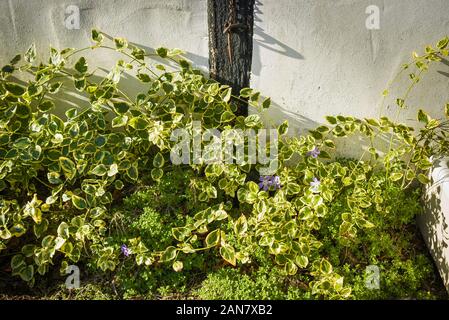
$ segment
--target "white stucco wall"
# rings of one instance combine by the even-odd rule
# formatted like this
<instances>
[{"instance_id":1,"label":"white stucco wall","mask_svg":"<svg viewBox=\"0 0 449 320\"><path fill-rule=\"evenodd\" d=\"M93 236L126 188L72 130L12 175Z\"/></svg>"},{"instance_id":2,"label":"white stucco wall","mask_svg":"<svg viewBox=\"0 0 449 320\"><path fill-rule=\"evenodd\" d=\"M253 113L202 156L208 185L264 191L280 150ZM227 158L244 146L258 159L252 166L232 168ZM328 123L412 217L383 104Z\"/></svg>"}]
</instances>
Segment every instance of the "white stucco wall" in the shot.
<instances>
[{"instance_id":1,"label":"white stucco wall","mask_svg":"<svg viewBox=\"0 0 449 320\"><path fill-rule=\"evenodd\" d=\"M387 85L399 71L402 64L411 60L411 51L423 52L425 45L433 44L449 33L449 0L257 0L252 75L252 86L260 89L265 96L271 96L276 106L268 114L269 119L288 119L295 128L309 127L324 122L324 116L331 114L353 115L359 117L376 117L380 116L381 94ZM443 107L449 96L449 66L438 62L423 79L410 96L410 107L401 114L402 121L415 118L418 108L426 108L433 117L443 117ZM380 11L380 30L368 30L365 23L369 15L365 13L368 5L377 5ZM393 91L391 96L403 95L410 81L406 74L397 90ZM356 154L360 147L352 142L345 146L347 151ZM394 100L386 100L392 106L386 115L393 116L396 109Z\"/></svg>"},{"instance_id":2,"label":"white stucco wall","mask_svg":"<svg viewBox=\"0 0 449 320\"><path fill-rule=\"evenodd\" d=\"M424 210L423 214L418 216L418 224L421 230L424 239L430 251L439 270L441 277L446 288L449 293L449 157L436 157L433 161L433 167L429 173L429 178L431 179L431 183L425 187L423 196Z\"/></svg>"},{"instance_id":3,"label":"white stucco wall","mask_svg":"<svg viewBox=\"0 0 449 320\"><path fill-rule=\"evenodd\" d=\"M24 53L31 44L35 42L40 60L47 60L50 45L59 49L68 48L82 48L91 45L91 28L97 28L110 37L124 37L131 43L146 49L164 46L170 48L181 48L186 52L186 56L199 68L208 71L208 45L206 0L43 0L0 0L0 65L2 66L18 53ZM120 54L104 49L82 52L86 58L91 71L98 67L97 73L103 77L113 67L118 59L124 59ZM55 101L58 107L55 112L60 115L67 109L71 107L85 108L89 101L75 90L69 91L65 90L57 94ZM146 92L145 88L135 77L127 75L120 82L120 87L132 97L141 92ZM65 12L69 6L78 6L80 14L79 29L68 29L66 24L71 12ZM74 63L79 55L72 59ZM74 88L71 84L66 88Z\"/></svg>"},{"instance_id":4,"label":"white stucco wall","mask_svg":"<svg viewBox=\"0 0 449 320\"><path fill-rule=\"evenodd\" d=\"M327 114L350 114L361 117L374 117L380 114L381 93L403 63L410 59L410 53L436 41L449 32L449 0L256 0L254 47L252 73L252 86L262 91L263 95L272 97L273 107L265 117L277 122L289 119L293 134L300 128L307 128L323 122ZM0 0L0 66L6 63L18 52L24 52L31 43L35 42L40 53L47 53L50 44L58 48L71 47L83 47L89 45L90 31L95 26L109 35L126 37L131 42L150 48L162 46L183 48L195 65L207 71L208 63L208 50L206 0ZM448 100L449 88L449 66L438 62L412 93L410 108L403 113L402 119L414 119L417 108L427 108L432 116L441 116L442 105ZM101 51L89 53L88 64L110 68L117 57L110 52ZM80 30L70 30L65 27L65 8L73 4L80 8ZM368 30L364 24L368 16L365 12L368 5L377 5L380 11L380 30ZM358 144L343 142L343 150L357 155ZM125 90L137 91L135 81L121 82ZM392 92L392 96L403 93L409 80L405 78L399 90Z\"/></svg>"},{"instance_id":5,"label":"white stucco wall","mask_svg":"<svg viewBox=\"0 0 449 320\"><path fill-rule=\"evenodd\" d=\"M9 57L19 51L25 50L32 42L36 42L37 47L40 52L45 52L50 44L58 48L71 47L83 47L89 45L90 32L91 28L97 28L112 36L119 36L127 38L131 42L146 47L154 48L159 46L176 47L181 48L188 52L188 57L198 65L207 67L208 63L207 57L208 51L206 1L202 0L58 0L0 0L0 59L3 63ZM65 11L69 5L77 5L80 9L80 30L68 30L65 25L65 20L68 15Z\"/></svg>"}]
</instances>

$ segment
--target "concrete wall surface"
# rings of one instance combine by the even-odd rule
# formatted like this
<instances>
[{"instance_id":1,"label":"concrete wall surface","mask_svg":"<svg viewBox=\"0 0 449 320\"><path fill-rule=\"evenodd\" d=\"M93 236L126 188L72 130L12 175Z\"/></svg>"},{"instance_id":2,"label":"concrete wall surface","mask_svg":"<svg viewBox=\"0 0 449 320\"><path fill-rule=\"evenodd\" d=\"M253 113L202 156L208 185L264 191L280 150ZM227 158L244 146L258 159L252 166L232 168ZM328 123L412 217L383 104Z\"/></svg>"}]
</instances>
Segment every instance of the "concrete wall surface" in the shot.
<instances>
[{"instance_id":1,"label":"concrete wall surface","mask_svg":"<svg viewBox=\"0 0 449 320\"><path fill-rule=\"evenodd\" d=\"M252 86L262 91L263 96L272 96L273 108L267 112L264 118L269 122L279 123L286 119L290 121L291 133L323 123L325 115L334 114L352 115L360 117L376 117L382 114L395 115L394 97L403 95L410 80L405 75L392 90L391 99L387 101L385 111L380 111L381 93L400 70L402 64L410 60L410 53L415 50L422 52L425 45L434 43L449 32L449 0L256 0L252 78ZM161 46L182 48L194 64L204 70L208 69L208 48L206 0L0 0L0 64L5 64L18 52L24 52L34 41L40 54L48 53L49 44L57 48L89 46L90 30L95 27L112 36L120 36L147 49ZM442 115L442 107L448 99L449 89L449 63L436 63L412 93L408 109L402 112L401 119L413 125L417 109L426 108L434 118ZM89 53L88 63L109 69L118 57L111 52L100 51ZM72 4L80 9L80 29L68 29L66 23L71 13L68 9ZM342 141L339 146L350 155L357 156L360 150L358 143ZM372 5L378 10L378 29L369 29L366 24L373 18ZM134 90L135 82L121 82L125 90Z\"/></svg>"},{"instance_id":2,"label":"concrete wall surface","mask_svg":"<svg viewBox=\"0 0 449 320\"><path fill-rule=\"evenodd\" d=\"M411 52L416 51L423 54L425 45L433 44L449 33L449 0L256 0L256 8L252 84L266 96L271 96L277 107L267 113L267 119L279 121L287 118L295 128L313 127L319 123L323 123L326 115L332 114L353 115L359 117L378 117L381 113L395 118L396 111L395 98L404 94L410 81L406 73L392 88L391 98L386 100L386 108L381 111L382 93L387 85L396 75L404 63L411 61ZM447 62L434 64L410 94L409 108L401 113L400 120L414 126L418 108L429 110L430 116L443 117L443 107L449 96L449 68ZM367 19L372 17L370 8L374 5L379 11L379 29L367 29ZM341 142L347 153L356 156L361 147L356 143Z\"/></svg>"},{"instance_id":3,"label":"concrete wall surface","mask_svg":"<svg viewBox=\"0 0 449 320\"><path fill-rule=\"evenodd\" d=\"M424 195L424 206L425 210L423 214L418 217L418 222L425 241L434 259L447 290L449 291L449 157L441 157L434 160L434 166L430 175L432 183L426 187Z\"/></svg>"},{"instance_id":4,"label":"concrete wall surface","mask_svg":"<svg viewBox=\"0 0 449 320\"><path fill-rule=\"evenodd\" d=\"M0 61L4 62L18 51L24 51L31 43L35 42L39 53L48 52L49 45L60 48L71 47L75 48L88 46L90 42L90 32L91 28L97 28L114 37L126 37L130 42L149 48L164 46L171 48L181 48L187 51L187 57L193 61L197 66L208 67L208 50L206 0L32 0L0 0L0 56ZM67 24L72 12L70 6L78 6L80 18L79 29L68 29ZM100 60L95 62L106 64L109 60L110 54L103 54Z\"/></svg>"}]
</instances>

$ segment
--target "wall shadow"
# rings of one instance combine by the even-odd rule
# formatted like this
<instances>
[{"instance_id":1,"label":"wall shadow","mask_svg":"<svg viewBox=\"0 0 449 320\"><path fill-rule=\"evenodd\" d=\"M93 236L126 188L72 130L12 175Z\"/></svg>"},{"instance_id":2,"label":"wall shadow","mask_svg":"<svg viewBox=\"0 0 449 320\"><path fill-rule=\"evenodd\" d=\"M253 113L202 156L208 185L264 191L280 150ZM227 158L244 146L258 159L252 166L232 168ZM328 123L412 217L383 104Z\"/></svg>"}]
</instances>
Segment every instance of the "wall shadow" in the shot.
<instances>
[{"instance_id":1,"label":"wall shadow","mask_svg":"<svg viewBox=\"0 0 449 320\"><path fill-rule=\"evenodd\" d=\"M281 55L290 57L294 59L303 60L305 59L303 55L293 48L280 41L266 33L265 31L258 23L262 22L263 13L262 9L263 5L260 0L256 0L254 8L254 27L253 31L254 35L253 40L253 50L252 73L259 76L262 67L261 54L261 47L277 53Z\"/></svg>"},{"instance_id":2,"label":"wall shadow","mask_svg":"<svg viewBox=\"0 0 449 320\"><path fill-rule=\"evenodd\" d=\"M441 277L447 290L449 291L449 212L444 212L444 205L448 205L449 200L447 198L449 194L449 173L448 164L449 158L445 157L440 157L433 161L434 165L431 176L431 183L424 188L424 193L422 199L424 210L423 214L417 216L417 221L426 244L438 268Z\"/></svg>"}]
</instances>

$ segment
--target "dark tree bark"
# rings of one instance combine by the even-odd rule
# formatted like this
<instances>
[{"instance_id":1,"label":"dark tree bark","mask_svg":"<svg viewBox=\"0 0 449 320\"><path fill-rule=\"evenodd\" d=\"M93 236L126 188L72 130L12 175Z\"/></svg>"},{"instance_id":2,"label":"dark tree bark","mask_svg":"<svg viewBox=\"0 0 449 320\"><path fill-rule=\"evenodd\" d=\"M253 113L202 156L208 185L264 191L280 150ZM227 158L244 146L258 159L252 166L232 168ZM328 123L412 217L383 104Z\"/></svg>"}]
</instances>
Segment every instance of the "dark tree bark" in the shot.
<instances>
[{"instance_id":1,"label":"dark tree bark","mask_svg":"<svg viewBox=\"0 0 449 320\"><path fill-rule=\"evenodd\" d=\"M254 5L255 0L208 0L209 61L210 77L223 84L231 86L233 94L238 96L242 88L249 86L252 59L253 41ZM231 101L237 106L237 115L248 115L248 106L245 102L238 100Z\"/></svg>"}]
</instances>

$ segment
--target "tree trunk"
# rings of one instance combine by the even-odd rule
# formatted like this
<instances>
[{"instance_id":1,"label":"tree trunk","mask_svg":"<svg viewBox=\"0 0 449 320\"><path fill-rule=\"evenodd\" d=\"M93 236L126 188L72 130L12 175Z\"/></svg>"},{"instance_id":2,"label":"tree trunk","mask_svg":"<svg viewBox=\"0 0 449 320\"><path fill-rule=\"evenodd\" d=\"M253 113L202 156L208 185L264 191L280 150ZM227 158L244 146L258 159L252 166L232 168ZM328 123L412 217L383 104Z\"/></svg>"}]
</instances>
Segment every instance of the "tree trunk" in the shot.
<instances>
[{"instance_id":1,"label":"tree trunk","mask_svg":"<svg viewBox=\"0 0 449 320\"><path fill-rule=\"evenodd\" d=\"M250 76L252 59L254 11L254 0L208 0L209 61L210 77L223 84L231 86L233 95L238 96L242 88L249 87ZM239 100L233 99L232 102L237 108L236 115L248 115L248 104Z\"/></svg>"}]
</instances>

